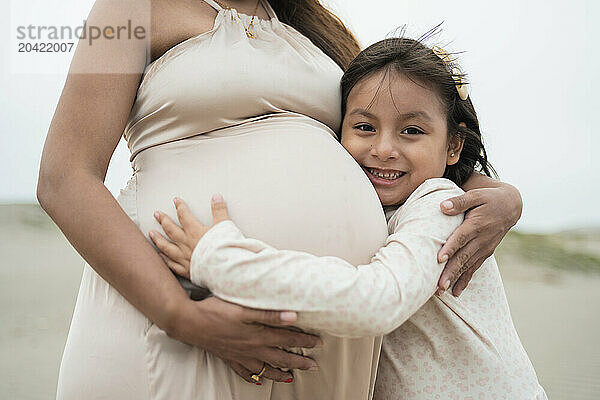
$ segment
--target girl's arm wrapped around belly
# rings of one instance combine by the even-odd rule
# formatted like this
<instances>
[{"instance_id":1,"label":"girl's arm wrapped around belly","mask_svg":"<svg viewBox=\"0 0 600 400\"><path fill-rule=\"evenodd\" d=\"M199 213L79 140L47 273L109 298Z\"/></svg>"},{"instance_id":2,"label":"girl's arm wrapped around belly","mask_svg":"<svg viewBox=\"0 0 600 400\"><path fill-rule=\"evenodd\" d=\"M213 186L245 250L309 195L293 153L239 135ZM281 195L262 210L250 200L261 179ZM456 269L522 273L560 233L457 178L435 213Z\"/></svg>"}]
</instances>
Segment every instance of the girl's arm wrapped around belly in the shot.
<instances>
[{"instance_id":1,"label":"girl's arm wrapped around belly","mask_svg":"<svg viewBox=\"0 0 600 400\"><path fill-rule=\"evenodd\" d=\"M431 180L421 186L391 220L394 233L388 237L385 247L381 248L368 264L355 266L337 257L319 257L303 252L276 249L261 241L245 237L231 221L221 222L208 231L195 248L191 258L191 279L196 284L206 286L217 296L229 301L250 307L264 309L283 309L299 312L298 327L325 331L334 335L351 337L374 336L388 333L404 322L434 294L444 264L438 264L436 255L448 236L462 221L462 215L451 217L443 215L439 208L440 200L461 191L447 180Z\"/></svg>"}]
</instances>

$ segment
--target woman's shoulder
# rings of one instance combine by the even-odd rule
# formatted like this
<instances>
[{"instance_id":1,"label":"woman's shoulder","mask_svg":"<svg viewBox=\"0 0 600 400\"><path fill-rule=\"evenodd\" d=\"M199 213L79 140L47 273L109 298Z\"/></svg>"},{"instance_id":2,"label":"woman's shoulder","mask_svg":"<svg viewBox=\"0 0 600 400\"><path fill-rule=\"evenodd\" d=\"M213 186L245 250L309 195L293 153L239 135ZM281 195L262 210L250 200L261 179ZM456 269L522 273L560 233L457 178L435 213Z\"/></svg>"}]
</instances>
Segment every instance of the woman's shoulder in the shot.
<instances>
[{"instance_id":1,"label":"woman's shoulder","mask_svg":"<svg viewBox=\"0 0 600 400\"><path fill-rule=\"evenodd\" d=\"M174 2L167 0L150 0L148 3L152 11L150 23L150 41L151 45L149 62L154 62L172 48L179 44L208 31L212 29L215 23L215 18L218 11L204 1L185 3L187 2Z\"/></svg>"}]
</instances>

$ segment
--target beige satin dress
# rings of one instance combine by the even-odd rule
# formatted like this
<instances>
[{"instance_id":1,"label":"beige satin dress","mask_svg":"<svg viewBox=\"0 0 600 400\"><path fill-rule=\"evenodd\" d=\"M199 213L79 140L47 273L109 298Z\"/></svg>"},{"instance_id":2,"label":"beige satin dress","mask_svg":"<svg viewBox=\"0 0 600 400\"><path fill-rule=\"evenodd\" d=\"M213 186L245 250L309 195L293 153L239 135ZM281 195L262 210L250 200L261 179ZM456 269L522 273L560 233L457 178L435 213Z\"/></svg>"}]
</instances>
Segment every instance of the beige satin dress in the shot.
<instances>
[{"instance_id":1,"label":"beige satin dress","mask_svg":"<svg viewBox=\"0 0 600 400\"><path fill-rule=\"evenodd\" d=\"M367 263L387 238L386 220L376 194L362 170L338 143L336 133L341 121L339 80L343 72L334 62L295 29L279 21L266 0L261 0L271 19L253 21L254 39L247 37L243 28L249 25L250 16L223 9L211 0L205 0L217 10L213 29L174 46L146 68L124 134L132 154L133 175L118 197L119 204L146 235L150 229L161 230L152 215L158 209L175 216L172 198L177 195L187 201L195 215L207 224L211 222L209 200L214 192L222 193L238 226L249 235L281 248L340 257L354 264ZM86 264L60 371L57 398L62 399L182 399L207 400L252 399L363 400L371 397L380 347L380 337L340 338L323 334L324 348L308 352L320 364L320 372L295 372L294 384L266 382L260 387L243 381L221 360L195 347L173 340L138 311Z\"/></svg>"}]
</instances>

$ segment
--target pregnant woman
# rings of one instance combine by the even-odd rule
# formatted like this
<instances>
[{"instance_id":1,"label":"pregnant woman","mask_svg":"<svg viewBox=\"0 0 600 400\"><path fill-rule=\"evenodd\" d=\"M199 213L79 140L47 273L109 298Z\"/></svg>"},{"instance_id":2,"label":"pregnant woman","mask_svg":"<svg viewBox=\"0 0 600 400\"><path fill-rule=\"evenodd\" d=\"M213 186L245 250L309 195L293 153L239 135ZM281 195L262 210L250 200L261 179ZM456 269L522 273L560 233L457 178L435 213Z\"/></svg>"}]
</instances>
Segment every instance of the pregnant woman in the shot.
<instances>
[{"instance_id":1,"label":"pregnant woman","mask_svg":"<svg viewBox=\"0 0 600 400\"><path fill-rule=\"evenodd\" d=\"M101 398L122 399L367 399L376 373L368 367L379 352L375 338L348 339L322 335L323 347L312 350L321 340L313 336L272 327L292 323L277 318L281 314L244 309L214 298L192 302L142 232L161 228L152 216L154 209L169 210L174 195L186 198L194 214L208 221L210 195L217 190L227 196L232 217L246 233L278 247L340 257L352 263L366 263L387 238L386 222L375 191L361 169L337 142L336 135L341 119L339 80L346 65L358 51L358 45L346 28L316 1L276 2L273 9L267 0L230 2L238 9L226 8L213 1L151 1L152 13L136 0L120 1L116 8L109 0L97 0L87 22L99 26L122 25L148 14L152 20L151 45L130 40L113 41L102 39L92 45L79 44L47 138L41 164L38 196L40 203L87 262L62 363L57 397L61 399ZM108 163L121 134L127 138L134 174L116 201L102 184ZM290 375L269 367L264 376L284 384L265 379L263 386L248 385L238 374L258 373L264 362L275 367L299 369L302 385L290 382ZM501 187L485 194L495 206L509 204L510 213L519 215L520 204L510 188ZM496 184L476 179L467 188ZM485 219L496 220L503 211L499 209ZM514 218L499 230L505 231L515 222ZM296 355L281 348L295 348Z\"/></svg>"}]
</instances>

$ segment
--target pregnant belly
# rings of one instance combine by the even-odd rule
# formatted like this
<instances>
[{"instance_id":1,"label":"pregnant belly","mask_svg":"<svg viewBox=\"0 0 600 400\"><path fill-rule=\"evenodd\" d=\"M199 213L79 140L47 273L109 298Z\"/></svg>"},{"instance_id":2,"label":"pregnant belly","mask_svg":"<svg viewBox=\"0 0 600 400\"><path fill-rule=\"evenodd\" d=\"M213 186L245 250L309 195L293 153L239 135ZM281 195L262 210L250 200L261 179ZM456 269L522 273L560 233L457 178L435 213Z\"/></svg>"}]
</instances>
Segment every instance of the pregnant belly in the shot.
<instances>
[{"instance_id":1,"label":"pregnant belly","mask_svg":"<svg viewBox=\"0 0 600 400\"><path fill-rule=\"evenodd\" d=\"M214 192L223 194L233 220L247 236L262 240L278 248L306 251L318 255L335 255L355 264L368 262L372 256L384 243L387 236L386 221L375 191L363 172L353 159L331 135L329 128L309 118L297 116L277 116L153 147L139 153L133 162L136 173L136 202L139 227L145 235L152 229L161 230L153 215L154 210L161 210L177 221L172 199L177 195L187 203L196 217L206 224L211 224L210 198Z\"/></svg>"}]
</instances>

